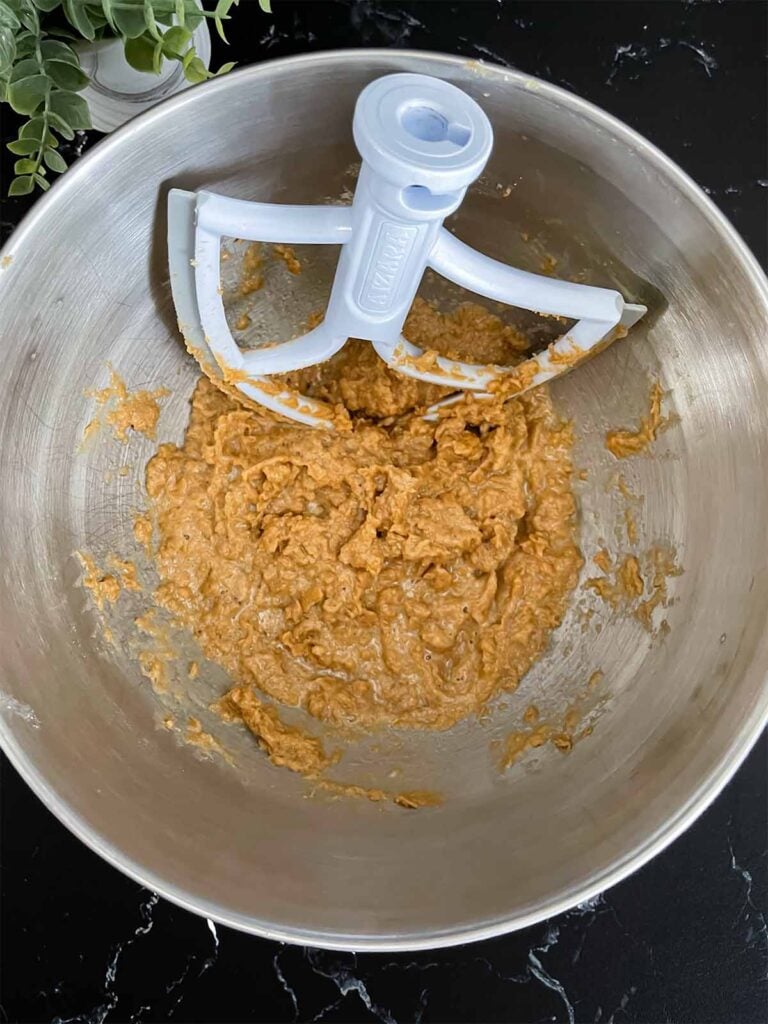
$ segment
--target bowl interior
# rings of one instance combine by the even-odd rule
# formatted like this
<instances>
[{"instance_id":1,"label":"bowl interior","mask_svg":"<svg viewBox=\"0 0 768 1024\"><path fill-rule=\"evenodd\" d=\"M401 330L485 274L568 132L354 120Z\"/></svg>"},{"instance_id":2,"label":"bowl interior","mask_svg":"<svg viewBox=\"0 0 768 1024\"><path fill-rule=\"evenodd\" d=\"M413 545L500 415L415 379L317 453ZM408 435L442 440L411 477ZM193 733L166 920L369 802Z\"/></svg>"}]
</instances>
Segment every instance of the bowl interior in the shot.
<instances>
[{"instance_id":1,"label":"bowl interior","mask_svg":"<svg viewBox=\"0 0 768 1024\"><path fill-rule=\"evenodd\" d=\"M580 900L626 873L666 842L715 794L754 738L766 712L766 440L765 287L737 240L701 194L642 140L574 97L521 75L450 58L370 51L299 58L248 69L176 98L127 126L69 172L11 241L0 279L7 363L0 384L2 585L0 589L0 735L12 759L56 813L105 856L178 902L239 927L291 940L359 949L432 946L520 926ZM77 551L134 558L148 583L153 577L132 536L133 515L143 507L143 472L155 445L136 435L124 446L104 434L84 446L83 429L94 413L87 389L106 385L110 363L131 388L167 386L159 439L180 441L198 369L181 349L168 287L163 206L168 187L205 187L245 198L282 202L337 200L355 179L350 115L359 89L376 76L401 69L437 74L464 88L482 104L493 124L497 142L488 169L451 224L462 239L497 258L536 270L546 254L557 258L557 273L619 288L651 310L632 335L553 387L556 404L576 424L582 545L586 560L604 543L616 556L628 550L622 526L626 502L615 485L618 470L637 496L638 551L668 547L685 572L669 581L668 634L651 636L632 616L615 615L580 589L547 654L488 718L439 735L407 734L359 741L343 765L352 781L379 783L394 766L403 787L438 788L447 797L443 808L416 813L361 802L307 799L307 783L269 764L245 731L220 725L206 708L226 682L211 664L184 693L185 707L230 750L237 764L205 759L161 726L167 707L138 670L135 619L148 596L122 596L107 623L117 639L111 646L81 587ZM530 702L555 715L578 700L595 731L566 756L548 747L502 774L493 745L516 727ZM606 429L638 421L657 376L676 419L648 456L617 463L602 444ZM179 638L182 655L197 656L191 641ZM586 681L599 669L603 680L590 691Z\"/></svg>"}]
</instances>

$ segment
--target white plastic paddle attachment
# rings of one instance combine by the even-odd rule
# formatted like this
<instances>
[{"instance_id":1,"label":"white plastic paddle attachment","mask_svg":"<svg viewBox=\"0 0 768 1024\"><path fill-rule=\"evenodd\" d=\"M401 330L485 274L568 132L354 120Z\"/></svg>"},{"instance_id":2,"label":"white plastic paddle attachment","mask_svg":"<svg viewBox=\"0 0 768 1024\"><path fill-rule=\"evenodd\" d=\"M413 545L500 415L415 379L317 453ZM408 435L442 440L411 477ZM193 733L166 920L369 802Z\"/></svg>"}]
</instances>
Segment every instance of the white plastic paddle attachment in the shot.
<instances>
[{"instance_id":1,"label":"white plastic paddle attachment","mask_svg":"<svg viewBox=\"0 0 768 1024\"><path fill-rule=\"evenodd\" d=\"M645 314L645 306L627 304L617 291L575 284L518 270L483 255L458 240L443 227L443 220L460 206L468 186L480 176L494 144L490 122L479 106L461 90L441 80L416 74L396 74L377 79L363 90L354 109L353 135L363 161L351 207L280 205L249 202L202 191L195 193L173 190L169 194L169 257L172 289L181 328L190 351L218 375L258 403L303 423L329 426L332 412L327 404L287 390L270 378L328 360L351 337L370 341L381 358L398 372L459 391L486 392L493 381L513 372L531 388L570 369L622 328L628 329ZM228 326L220 292L221 237L285 244L340 244L341 252L325 317L317 327L302 336L270 348L243 350L237 345ZM427 266L480 296L535 312L576 320L575 324L547 350L536 354L530 368L475 365L437 356L424 359L425 353L402 337L403 325Z\"/></svg>"}]
</instances>

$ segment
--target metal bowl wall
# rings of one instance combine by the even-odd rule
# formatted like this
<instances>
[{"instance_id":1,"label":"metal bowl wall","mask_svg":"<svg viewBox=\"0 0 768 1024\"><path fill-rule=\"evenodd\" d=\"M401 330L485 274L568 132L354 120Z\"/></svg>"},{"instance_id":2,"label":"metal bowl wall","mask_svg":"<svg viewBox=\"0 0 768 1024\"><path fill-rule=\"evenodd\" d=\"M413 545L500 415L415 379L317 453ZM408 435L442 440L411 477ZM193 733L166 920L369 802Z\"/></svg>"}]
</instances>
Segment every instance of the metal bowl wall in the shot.
<instances>
[{"instance_id":1,"label":"metal bowl wall","mask_svg":"<svg viewBox=\"0 0 768 1024\"><path fill-rule=\"evenodd\" d=\"M40 797L75 833L112 863L181 905L236 927L289 941L356 949L418 948L450 944L515 929L571 906L620 879L665 846L707 806L743 759L767 717L768 366L766 282L740 240L704 195L664 156L622 124L570 94L522 74L434 54L368 50L313 55L251 67L174 98L128 125L79 162L36 207L9 243L0 277L0 305L5 359L0 386L0 632L0 740L11 759ZM484 182L470 193L454 225L461 238L495 257L535 267L535 256L520 234L544 240L564 271L621 288L651 310L634 334L555 386L555 400L577 426L583 547L587 556L614 533L621 508L612 479L617 467L602 445L606 427L630 423L647 407L649 376L659 375L678 422L662 435L653 454L622 465L630 486L643 496L640 545L672 546L685 573L671 582L670 634L653 640L632 617L604 615L600 629L587 629L574 608L542 661L486 723L467 723L445 735L401 735L384 760L399 767L402 782L442 789L445 806L416 814L362 802L308 799L305 782L270 765L245 731L225 734L237 765L206 761L157 725L162 707L124 645L109 646L81 588L75 551L136 553L131 528L152 443L139 438L124 446L102 439L82 449L82 432L94 406L84 391L106 382L110 362L131 387L167 385L172 391L161 418L161 439L180 440L197 369L179 344L167 281L163 214L167 188L203 186L250 199L303 202L340 195L356 157L350 130L354 98L372 77L405 69L445 77L477 98L493 122L497 142ZM604 673L604 696L593 734L566 757L553 750L502 775L490 751L531 702L550 708L566 706L576 684L598 669ZM209 729L219 728L204 707L225 682L210 668L189 701ZM362 742L347 774L375 779L376 760ZM119 636L133 625L131 604L110 625Z\"/></svg>"}]
</instances>

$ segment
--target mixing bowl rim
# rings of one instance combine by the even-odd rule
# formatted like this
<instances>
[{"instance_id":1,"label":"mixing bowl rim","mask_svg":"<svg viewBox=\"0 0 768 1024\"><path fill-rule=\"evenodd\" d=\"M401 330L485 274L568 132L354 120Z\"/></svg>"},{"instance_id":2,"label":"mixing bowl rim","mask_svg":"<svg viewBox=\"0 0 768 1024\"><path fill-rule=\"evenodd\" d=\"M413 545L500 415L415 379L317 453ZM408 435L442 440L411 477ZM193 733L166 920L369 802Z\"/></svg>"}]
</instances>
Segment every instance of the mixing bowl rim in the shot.
<instances>
[{"instance_id":1,"label":"mixing bowl rim","mask_svg":"<svg viewBox=\"0 0 768 1024\"><path fill-rule=\"evenodd\" d=\"M182 908L232 928L269 939L337 950L358 950L385 952L434 949L496 937L537 923L575 907L620 882L666 848L707 809L740 767L768 721L768 689L711 771L682 806L669 815L655 831L595 877L586 879L542 906L513 915L432 932L367 935L303 931L229 912L172 884L141 866L106 840L63 800L21 748L4 717L0 714L0 745L15 769L56 818L96 854L135 881ZM603 109L569 91L523 72L455 55L416 50L363 49L359 48L282 57L250 66L205 84L207 91L229 89L234 79L256 78L290 66L339 62L387 61L406 64L412 59L433 63L438 74L440 66L476 68L479 75L537 91L554 102L588 118L595 126L610 130L626 144L635 148L692 202L727 243L761 297L768 320L768 280L745 242L715 204L677 164L639 133ZM35 204L0 251L0 257L12 255L53 204L63 200L69 187L76 187L86 168L106 157L145 125L195 100L195 89L170 97L99 142ZM0 272L0 292L5 275Z\"/></svg>"}]
</instances>

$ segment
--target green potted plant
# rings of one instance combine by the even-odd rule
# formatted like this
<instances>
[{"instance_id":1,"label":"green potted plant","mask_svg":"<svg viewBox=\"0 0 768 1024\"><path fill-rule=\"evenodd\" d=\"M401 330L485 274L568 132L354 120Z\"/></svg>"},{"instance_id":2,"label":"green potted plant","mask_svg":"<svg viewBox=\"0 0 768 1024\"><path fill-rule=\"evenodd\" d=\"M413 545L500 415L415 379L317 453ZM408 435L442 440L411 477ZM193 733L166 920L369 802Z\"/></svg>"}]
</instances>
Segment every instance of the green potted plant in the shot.
<instances>
[{"instance_id":1,"label":"green potted plant","mask_svg":"<svg viewBox=\"0 0 768 1024\"><path fill-rule=\"evenodd\" d=\"M187 84L201 82L213 76L198 49L207 20L212 20L221 38L226 42L224 24L237 0L97 0L0 0L0 100L26 119L8 147L17 158L8 195L19 196L50 187L49 175L66 171L66 161L58 150L60 138L72 140L76 131L93 127L87 96L96 63L119 89L134 91L135 72L163 77L180 72ZM225 73L234 65L227 62L215 74ZM260 8L269 12L269 0L259 0Z\"/></svg>"}]
</instances>

